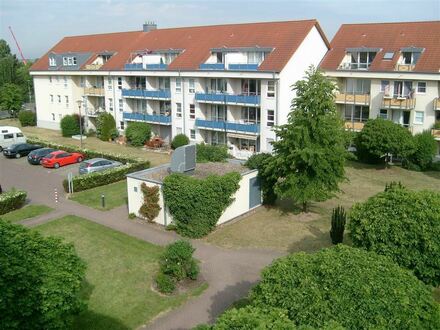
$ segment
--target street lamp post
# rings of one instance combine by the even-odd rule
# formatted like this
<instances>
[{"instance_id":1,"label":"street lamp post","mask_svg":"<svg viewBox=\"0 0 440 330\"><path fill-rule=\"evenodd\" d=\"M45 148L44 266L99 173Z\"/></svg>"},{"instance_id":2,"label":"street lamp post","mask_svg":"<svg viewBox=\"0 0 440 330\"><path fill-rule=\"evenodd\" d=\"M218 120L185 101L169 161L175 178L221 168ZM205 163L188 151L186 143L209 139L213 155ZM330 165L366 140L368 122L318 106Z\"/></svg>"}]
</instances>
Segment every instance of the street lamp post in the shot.
<instances>
[{"instance_id":1,"label":"street lamp post","mask_svg":"<svg viewBox=\"0 0 440 330\"><path fill-rule=\"evenodd\" d=\"M79 119L80 135L80 149L82 149L82 140L83 136L82 127L82 123L81 108L82 100L78 100L77 102L79 110Z\"/></svg>"}]
</instances>

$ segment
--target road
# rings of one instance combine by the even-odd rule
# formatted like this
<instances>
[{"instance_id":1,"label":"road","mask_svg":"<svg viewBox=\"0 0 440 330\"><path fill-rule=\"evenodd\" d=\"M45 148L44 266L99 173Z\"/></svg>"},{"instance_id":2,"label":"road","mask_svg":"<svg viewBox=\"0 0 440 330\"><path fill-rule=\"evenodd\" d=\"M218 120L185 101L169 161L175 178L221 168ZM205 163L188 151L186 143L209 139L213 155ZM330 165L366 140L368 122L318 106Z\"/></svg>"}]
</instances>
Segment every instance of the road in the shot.
<instances>
[{"instance_id":1,"label":"road","mask_svg":"<svg viewBox=\"0 0 440 330\"><path fill-rule=\"evenodd\" d=\"M245 296L249 290L258 280L261 269L267 265L275 258L281 256L277 252L248 249L230 250L211 245L199 240L193 240L192 244L196 249L195 257L201 261L201 274L210 285L200 296L192 298L179 308L157 318L147 325L140 327L146 329L162 329L166 330L189 329L201 323L212 322L222 312L235 301ZM154 244L165 245L179 238L175 233L163 230L154 225L138 223L128 220L126 206L119 207L108 212L96 210L66 199L64 193L61 182L69 172L77 173L77 165L72 165L58 169L46 169L40 166L33 166L28 164L26 159L7 159L0 155L0 183L5 191L13 187L27 191L29 202L45 204L56 209L49 214L26 222L28 226L34 226L44 222L70 214L76 215ZM58 193L58 202L55 201L55 189Z\"/></svg>"}]
</instances>

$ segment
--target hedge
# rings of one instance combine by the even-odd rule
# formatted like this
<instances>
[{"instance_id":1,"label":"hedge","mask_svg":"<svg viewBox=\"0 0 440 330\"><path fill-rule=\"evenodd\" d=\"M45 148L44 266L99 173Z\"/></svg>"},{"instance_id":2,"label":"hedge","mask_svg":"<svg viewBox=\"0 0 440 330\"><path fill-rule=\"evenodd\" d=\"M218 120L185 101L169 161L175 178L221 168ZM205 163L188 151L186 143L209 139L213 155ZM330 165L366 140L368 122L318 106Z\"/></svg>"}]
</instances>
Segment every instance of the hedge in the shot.
<instances>
[{"instance_id":1,"label":"hedge","mask_svg":"<svg viewBox=\"0 0 440 330\"><path fill-rule=\"evenodd\" d=\"M143 146L146 142L150 140L151 134L151 128L150 124L142 122L130 122L125 130L125 135L127 139L128 142L133 146Z\"/></svg>"},{"instance_id":2,"label":"hedge","mask_svg":"<svg viewBox=\"0 0 440 330\"><path fill-rule=\"evenodd\" d=\"M0 194L0 215L5 214L14 210L18 209L24 205L27 195L28 194L24 191L19 191L14 190Z\"/></svg>"},{"instance_id":3,"label":"hedge","mask_svg":"<svg viewBox=\"0 0 440 330\"><path fill-rule=\"evenodd\" d=\"M23 110L19 112L18 117L19 120L22 127L29 126L36 126L36 115L34 112L27 110Z\"/></svg>"},{"instance_id":4,"label":"hedge","mask_svg":"<svg viewBox=\"0 0 440 330\"><path fill-rule=\"evenodd\" d=\"M80 118L77 114L73 114L71 115L67 115L62 118L60 122L60 126L62 135L64 137L70 137L74 135L76 135L80 133Z\"/></svg>"},{"instance_id":5,"label":"hedge","mask_svg":"<svg viewBox=\"0 0 440 330\"><path fill-rule=\"evenodd\" d=\"M223 145L212 145L201 143L203 144L197 144L196 151L197 162L199 163L210 162L224 162L227 160L228 156L227 146Z\"/></svg>"}]
</instances>

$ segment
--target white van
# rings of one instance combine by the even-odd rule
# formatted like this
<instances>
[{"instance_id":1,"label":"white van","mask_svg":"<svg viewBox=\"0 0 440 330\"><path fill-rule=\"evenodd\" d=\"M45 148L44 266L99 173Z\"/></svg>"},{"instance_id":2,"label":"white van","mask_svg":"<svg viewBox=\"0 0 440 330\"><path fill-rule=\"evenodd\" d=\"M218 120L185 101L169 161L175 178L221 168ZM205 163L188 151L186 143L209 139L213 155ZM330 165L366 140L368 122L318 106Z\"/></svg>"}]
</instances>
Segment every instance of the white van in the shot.
<instances>
[{"instance_id":1,"label":"white van","mask_svg":"<svg viewBox=\"0 0 440 330\"><path fill-rule=\"evenodd\" d=\"M13 144L20 143L26 143L26 138L20 129L16 127L8 126L0 126L0 152L5 148L6 148Z\"/></svg>"}]
</instances>

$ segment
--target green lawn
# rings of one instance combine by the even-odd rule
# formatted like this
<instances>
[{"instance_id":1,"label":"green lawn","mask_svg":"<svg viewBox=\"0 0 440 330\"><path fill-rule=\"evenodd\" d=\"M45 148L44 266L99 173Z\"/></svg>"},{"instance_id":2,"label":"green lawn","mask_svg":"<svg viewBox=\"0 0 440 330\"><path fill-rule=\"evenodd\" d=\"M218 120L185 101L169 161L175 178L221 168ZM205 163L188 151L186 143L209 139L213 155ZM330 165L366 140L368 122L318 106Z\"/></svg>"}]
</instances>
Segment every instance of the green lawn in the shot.
<instances>
[{"instance_id":1,"label":"green lawn","mask_svg":"<svg viewBox=\"0 0 440 330\"><path fill-rule=\"evenodd\" d=\"M356 163L349 163L346 167L346 175L349 180L341 185L341 192L336 197L322 203L313 203L310 214L301 213L288 202L284 202L274 208L260 207L251 214L233 223L221 226L204 239L214 244L230 248L253 247L292 252L305 251L313 251L331 245L329 234L331 210L338 205L342 205L348 210L355 202L362 201L384 189L385 183L393 181L400 181L411 189L430 189L440 191L440 172L420 172L408 171L399 167L393 167L389 169L384 169L373 166Z\"/></svg>"},{"instance_id":2,"label":"green lawn","mask_svg":"<svg viewBox=\"0 0 440 330\"><path fill-rule=\"evenodd\" d=\"M167 311L179 305L191 296L200 294L207 286L203 285L186 294L166 297L153 292L150 288L155 274L158 268L158 262L163 248L131 237L103 226L75 216L68 216L63 218L43 224L35 229L46 235L53 235L64 238L68 242L73 243L79 256L87 263L86 285L82 293L84 297L88 297L88 310L79 315L75 320L74 329L113 330L133 329L145 324L159 314Z\"/></svg>"},{"instance_id":3,"label":"green lawn","mask_svg":"<svg viewBox=\"0 0 440 330\"><path fill-rule=\"evenodd\" d=\"M45 205L29 204L31 205L24 206L23 208L1 215L0 216L1 219L13 222L17 222L23 220L28 219L44 214L51 212L53 209Z\"/></svg>"},{"instance_id":4,"label":"green lawn","mask_svg":"<svg viewBox=\"0 0 440 330\"><path fill-rule=\"evenodd\" d=\"M118 182L75 193L69 198L79 203L93 208L103 210L109 210L116 207L123 205L127 203L127 193L126 180ZM102 208L101 199L101 194L104 194L105 198L105 208Z\"/></svg>"}]
</instances>

